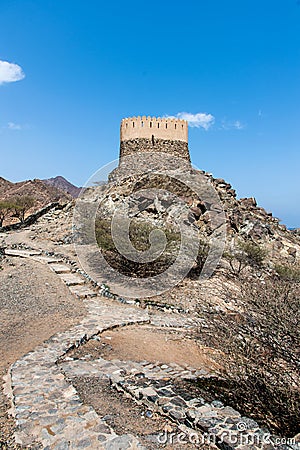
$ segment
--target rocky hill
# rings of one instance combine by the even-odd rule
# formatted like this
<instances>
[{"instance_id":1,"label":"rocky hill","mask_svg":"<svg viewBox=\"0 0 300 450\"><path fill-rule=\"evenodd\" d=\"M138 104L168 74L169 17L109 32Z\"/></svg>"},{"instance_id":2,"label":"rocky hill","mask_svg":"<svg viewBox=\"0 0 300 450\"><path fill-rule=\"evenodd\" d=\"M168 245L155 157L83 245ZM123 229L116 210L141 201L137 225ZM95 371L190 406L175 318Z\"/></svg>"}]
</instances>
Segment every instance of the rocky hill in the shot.
<instances>
[{"instance_id":1,"label":"rocky hill","mask_svg":"<svg viewBox=\"0 0 300 450\"><path fill-rule=\"evenodd\" d=\"M1 177L0 178L0 197L2 197L3 193L4 193L10 189L13 185L14 183L11 182Z\"/></svg>"},{"instance_id":2,"label":"rocky hill","mask_svg":"<svg viewBox=\"0 0 300 450\"><path fill-rule=\"evenodd\" d=\"M13 292L16 278L26 305L33 295L25 290L30 286L48 304L49 283L55 283L48 274L41 285L41 275L47 261L52 275L56 272L75 295L81 298L89 311L91 323L85 317L78 334L70 336L71 350L53 366L56 372L59 363L69 384L76 388L83 403L91 405L100 416L112 417L111 410L122 422L108 422L114 431L120 433L129 432L140 440L149 449L169 448L181 450L182 444L168 447L157 445L154 434L155 420L161 426L162 416L170 431L185 423L187 432L202 430L227 435L231 429L247 429L247 433L261 433L268 428L278 436L289 436L299 442L300 379L299 368L299 279L300 238L298 230L291 231L256 203L255 198L239 199L230 184L203 171L202 176L214 187L221 201L221 208L190 192L188 187L175 183L173 191L186 205L186 225L192 231L197 230L202 238L209 240L212 234L211 216L225 215L226 251L212 277L201 281L195 277L187 276L173 288L152 297L120 297L107 279L95 281L94 274L87 270L74 246L74 233L79 236L80 230L74 222L74 201L55 206L29 225L15 232L2 233L5 255L0 280L5 289L2 297L10 303L5 310L10 313L19 294ZM86 189L84 198L94 205L99 197L103 198L98 231L102 232L98 242L105 257L127 275L142 278L146 273L135 269L130 273L128 262L119 259L110 239L107 223L116 209L127 202L135 223L130 235L138 250L145 251L149 234L155 227L168 231L166 238L177 241L176 219L179 206L173 202L171 185L147 174L137 177L131 176L121 184L109 184ZM251 265L244 273L233 273L225 253L238 247L239 242L252 243L266 250L267 256L260 267ZM37 387L44 406L38 411L49 411L48 395L41 395L52 386L59 393L62 389L59 378L53 377L50 387L42 377ZM12 420L9 425L3 412L0 419L7 428L2 442L12 440L15 425ZM55 308L65 314L66 306L61 306L67 294L58 284ZM10 317L4 312L6 342L12 342ZM39 370L41 354L31 354L28 367ZM107 332L92 330L95 319L112 326ZM31 333L29 346L18 354L5 356L11 362L33 348ZM22 408L22 395L31 402L26 390L15 398L15 408ZM40 425L29 413L25 418L27 428ZM269 447L278 450L297 450L299 445ZM12 183L0 179L0 184L9 191L16 188ZM54 437L64 443L65 436L63 427ZM288 268L285 272L276 272L276 261ZM59 405L54 411L55 419L66 411ZM165 191L160 196L150 190L156 186ZM82 436L90 439L90 427L86 426ZM25 370L22 359L14 370ZM62 334L58 334L53 342L61 344ZM53 335L53 325L49 322L48 335ZM29 440L31 435L25 428L24 437ZM27 331L17 327L21 337ZM53 364L52 354L45 364ZM226 448L236 450L237 446L229 444ZM33 271L38 276L36 281L31 279ZM212 449L224 448L219 442ZM145 408L134 415L136 407ZM37 375L43 377L45 372L41 370ZM37 364L30 364L34 356ZM192 450L196 445L184 446ZM141 324L133 322L136 316ZM27 380L36 379L29 374ZM81 313L77 306L76 317ZM45 439L53 439L48 433ZM35 435L41 435L39 428Z\"/></svg>"},{"instance_id":3,"label":"rocky hill","mask_svg":"<svg viewBox=\"0 0 300 450\"><path fill-rule=\"evenodd\" d=\"M20 197L31 197L34 201L34 206L27 211L26 216L31 214L49 204L55 202L60 202L64 203L73 199L72 195L67 192L38 179L28 180L15 183L9 181L3 178L0 178L0 200L13 200ZM9 224L16 221L11 214L5 218L5 225Z\"/></svg>"},{"instance_id":4,"label":"rocky hill","mask_svg":"<svg viewBox=\"0 0 300 450\"><path fill-rule=\"evenodd\" d=\"M50 186L52 186L60 190L65 192L75 198L77 198L78 197L81 190L81 188L74 185L64 178L65 177L59 176L57 176L52 178L41 180L45 183Z\"/></svg>"},{"instance_id":5,"label":"rocky hill","mask_svg":"<svg viewBox=\"0 0 300 450\"><path fill-rule=\"evenodd\" d=\"M38 204L41 206L53 201L57 201L61 199L67 200L71 199L71 195L60 189L54 186L52 186L39 179L28 180L15 183L13 183L0 177L0 199L9 199L14 197L25 196L30 196L36 199Z\"/></svg>"},{"instance_id":6,"label":"rocky hill","mask_svg":"<svg viewBox=\"0 0 300 450\"><path fill-rule=\"evenodd\" d=\"M212 232L211 225L212 214L219 215L225 214L227 241L227 247L239 240L249 240L263 246L268 252L269 260L284 258L288 262L292 263L300 259L300 247L299 230L290 230L269 212L257 204L255 198L244 198L238 199L235 191L230 184L223 179L214 178L210 173L202 171L201 176L205 179L207 184L213 186L220 200L219 205L211 204L192 194L186 187L178 186L176 194L182 198L189 207L188 221L192 227L196 227L204 238L209 238ZM151 178L147 175L136 177L130 177L122 183L107 189L106 194L103 194L102 211L105 217L109 217L116 207L123 202L137 189L144 189L151 188L156 185L167 191L160 200L149 191L149 195L145 192L137 198L133 196L129 206L132 210L132 217L150 222L155 226L160 225L172 225L172 216L174 205L169 196L169 192L175 189L167 182Z\"/></svg>"}]
</instances>

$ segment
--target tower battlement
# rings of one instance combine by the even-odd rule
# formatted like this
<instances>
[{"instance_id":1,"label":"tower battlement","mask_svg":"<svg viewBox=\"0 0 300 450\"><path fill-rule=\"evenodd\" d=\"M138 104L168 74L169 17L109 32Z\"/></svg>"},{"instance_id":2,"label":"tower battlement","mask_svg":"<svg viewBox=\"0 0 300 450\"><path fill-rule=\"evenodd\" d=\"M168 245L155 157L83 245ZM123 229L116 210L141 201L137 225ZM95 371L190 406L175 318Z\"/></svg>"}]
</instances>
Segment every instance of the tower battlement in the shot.
<instances>
[{"instance_id":1,"label":"tower battlement","mask_svg":"<svg viewBox=\"0 0 300 450\"><path fill-rule=\"evenodd\" d=\"M143 139L162 139L172 141L179 141L188 142L188 125L187 121L174 118L167 118L138 116L136 117L125 118L121 121L120 138L121 142L126 140Z\"/></svg>"},{"instance_id":2,"label":"tower battlement","mask_svg":"<svg viewBox=\"0 0 300 450\"><path fill-rule=\"evenodd\" d=\"M138 169L144 171L148 171L152 168L156 168L167 165L171 169L184 168L191 168L190 156L188 146L188 123L184 120L173 118L167 118L138 116L122 119L120 127L120 151L119 166L109 176L110 181L135 173Z\"/></svg>"},{"instance_id":3,"label":"tower battlement","mask_svg":"<svg viewBox=\"0 0 300 450\"><path fill-rule=\"evenodd\" d=\"M166 153L190 161L190 157L188 147L188 123L184 120L173 118L167 118L138 116L136 117L125 118L121 121L120 132L120 161L125 157L131 155L135 155L143 153Z\"/></svg>"}]
</instances>

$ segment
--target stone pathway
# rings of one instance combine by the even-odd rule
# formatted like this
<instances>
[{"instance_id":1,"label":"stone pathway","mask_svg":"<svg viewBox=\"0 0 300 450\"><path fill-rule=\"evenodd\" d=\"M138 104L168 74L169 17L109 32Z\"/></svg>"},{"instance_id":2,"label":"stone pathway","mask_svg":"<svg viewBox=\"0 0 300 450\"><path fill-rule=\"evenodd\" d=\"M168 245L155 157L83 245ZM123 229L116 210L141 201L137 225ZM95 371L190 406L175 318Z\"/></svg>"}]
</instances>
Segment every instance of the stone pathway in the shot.
<instances>
[{"instance_id":1,"label":"stone pathway","mask_svg":"<svg viewBox=\"0 0 300 450\"><path fill-rule=\"evenodd\" d=\"M12 412L16 420L17 429L15 437L17 443L37 448L61 450L66 449L111 449L142 448L135 437L130 435L117 436L97 414L93 408L82 403L74 387L67 383L64 376L56 363L69 349L79 345L99 333L112 327L149 322L149 317L147 312L130 307L106 305L100 297L95 297L95 291L84 285L85 280L77 274L72 274L69 266L61 263L59 259L42 256L41 253L28 251L7 250L6 254L12 256L31 257L49 265L71 289L84 289L78 294L87 298L83 300L89 313L80 324L65 332L58 333L13 364L10 371L10 375L6 378L6 393L11 395L13 405Z\"/></svg>"},{"instance_id":2,"label":"stone pathway","mask_svg":"<svg viewBox=\"0 0 300 450\"><path fill-rule=\"evenodd\" d=\"M160 414L176 424L181 431L187 436L198 436L199 443L214 444L219 448L229 450L265 450L278 449L285 450L300 447L277 443L277 436L271 436L266 430L262 430L255 421L242 416L239 412L228 406L225 406L217 400L207 404L204 399L200 397L195 398L187 393L178 392L172 381L172 377L159 382L142 372L134 374L123 375L117 374L111 375L111 383L120 391L128 394L136 401L147 405L149 409Z\"/></svg>"},{"instance_id":3,"label":"stone pathway","mask_svg":"<svg viewBox=\"0 0 300 450\"><path fill-rule=\"evenodd\" d=\"M72 360L67 357L64 361L59 364L63 371L70 379L87 376L108 377L112 386L121 392L131 396L134 401L145 406L151 411L155 412L176 424L177 428L181 430L186 437L191 436L195 440L195 432L200 442L208 445L216 443L216 448L231 450L244 450L299 449L299 445L288 445L283 441L279 444L277 436L271 436L266 430L262 430L254 420L244 417L237 411L219 401L208 403L201 397L194 397L186 393L179 392L173 382L175 378L188 379L194 379L200 377L207 377L212 376L204 370L197 371L192 368L184 368L176 364L152 364L146 361L141 362L113 360L107 361L102 358L95 360Z\"/></svg>"},{"instance_id":4,"label":"stone pathway","mask_svg":"<svg viewBox=\"0 0 300 450\"><path fill-rule=\"evenodd\" d=\"M204 369L198 370L190 367L186 368L174 363L168 365L166 364L154 364L147 361L140 362L132 361L110 360L108 361L102 358L95 359L90 361L81 359L79 360L71 360L67 358L59 364L64 373L68 374L68 376L90 376L94 374L100 374L108 376L116 374L125 374L130 376L138 374L142 374L149 379L158 380L169 378L176 379L176 378L193 379L200 377L208 377L212 376Z\"/></svg>"},{"instance_id":5,"label":"stone pathway","mask_svg":"<svg viewBox=\"0 0 300 450\"><path fill-rule=\"evenodd\" d=\"M287 449L300 449L298 445L279 444L273 441L264 444L262 437L267 434L253 421L243 417L235 410L216 401L208 404L201 398L197 398L177 392L172 381L177 378L192 379L211 376L204 370L197 370L191 367L182 367L177 364L152 364L146 361L141 362L114 360L108 361L102 358L95 360L73 360L67 356L68 350L80 345L90 339L97 339L98 334L113 327L150 322L155 326L192 329L196 323L188 317L156 314L149 316L147 311L132 306L116 304L107 304L83 274L75 270L71 264L64 263L63 258L43 255L40 251L7 249L7 255L34 259L49 266L69 288L72 293L83 299L88 313L81 323L64 332L58 333L13 364L6 379L6 392L12 398L12 412L16 420L17 430L15 434L16 441L22 445L49 450L80 449L104 449L108 450L143 449L136 437L129 435L117 436L113 430L102 420L91 406L84 405L74 387L66 381L66 375L69 379L80 376L108 377L113 387L127 395L131 396L134 401L145 405L173 422L187 435L196 431L215 437L214 442L218 448L230 450ZM246 441L252 439L250 446Z\"/></svg>"}]
</instances>

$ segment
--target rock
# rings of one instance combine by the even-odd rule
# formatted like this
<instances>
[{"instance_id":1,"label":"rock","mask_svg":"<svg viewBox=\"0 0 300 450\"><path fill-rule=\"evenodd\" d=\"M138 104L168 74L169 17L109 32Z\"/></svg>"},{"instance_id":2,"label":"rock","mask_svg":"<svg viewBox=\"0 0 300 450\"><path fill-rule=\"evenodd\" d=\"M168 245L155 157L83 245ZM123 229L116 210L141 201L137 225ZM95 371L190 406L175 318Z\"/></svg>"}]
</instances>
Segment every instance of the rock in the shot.
<instances>
[{"instance_id":1,"label":"rock","mask_svg":"<svg viewBox=\"0 0 300 450\"><path fill-rule=\"evenodd\" d=\"M139 444L137 440L134 436L128 435L122 435L116 437L105 444L103 444L104 449L107 450L115 450L119 449L126 450L142 450L145 448L140 444Z\"/></svg>"},{"instance_id":2,"label":"rock","mask_svg":"<svg viewBox=\"0 0 300 450\"><path fill-rule=\"evenodd\" d=\"M184 421L185 417L184 413L182 412L184 411L172 409L169 412L170 416L175 419L180 421Z\"/></svg>"},{"instance_id":3,"label":"rock","mask_svg":"<svg viewBox=\"0 0 300 450\"><path fill-rule=\"evenodd\" d=\"M292 247L289 247L287 251L289 255L293 257L294 258L296 258L297 254L297 249Z\"/></svg>"},{"instance_id":4,"label":"rock","mask_svg":"<svg viewBox=\"0 0 300 450\"><path fill-rule=\"evenodd\" d=\"M210 404L214 407L217 408L222 408L224 405L221 401L215 400Z\"/></svg>"},{"instance_id":5,"label":"rock","mask_svg":"<svg viewBox=\"0 0 300 450\"><path fill-rule=\"evenodd\" d=\"M186 414L187 414L188 419L191 419L189 420L194 421L196 419L197 415L197 410L195 409L188 409Z\"/></svg>"},{"instance_id":6,"label":"rock","mask_svg":"<svg viewBox=\"0 0 300 450\"><path fill-rule=\"evenodd\" d=\"M150 397L154 396L155 397L157 396L157 392L152 388L150 387L146 387L148 388L141 389L140 392L143 398L144 397Z\"/></svg>"},{"instance_id":7,"label":"rock","mask_svg":"<svg viewBox=\"0 0 300 450\"><path fill-rule=\"evenodd\" d=\"M241 205L247 208L255 208L257 205L256 199L253 197L249 197L251 198L241 198L240 201Z\"/></svg>"},{"instance_id":8,"label":"rock","mask_svg":"<svg viewBox=\"0 0 300 450\"><path fill-rule=\"evenodd\" d=\"M202 214L202 212L200 208L198 207L193 207L191 208L190 209L190 210L193 214L197 221L199 219Z\"/></svg>"},{"instance_id":9,"label":"rock","mask_svg":"<svg viewBox=\"0 0 300 450\"><path fill-rule=\"evenodd\" d=\"M0 241L0 258L1 258L5 256L5 249L7 248L4 239L1 243Z\"/></svg>"}]
</instances>

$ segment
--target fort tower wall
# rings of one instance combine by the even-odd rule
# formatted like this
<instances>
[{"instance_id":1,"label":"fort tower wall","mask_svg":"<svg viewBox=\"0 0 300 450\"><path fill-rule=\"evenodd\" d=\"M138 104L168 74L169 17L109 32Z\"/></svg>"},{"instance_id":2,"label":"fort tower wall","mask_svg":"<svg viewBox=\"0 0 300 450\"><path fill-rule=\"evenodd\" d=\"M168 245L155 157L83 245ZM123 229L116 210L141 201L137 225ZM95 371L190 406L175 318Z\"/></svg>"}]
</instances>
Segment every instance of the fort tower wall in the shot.
<instances>
[{"instance_id":1,"label":"fort tower wall","mask_svg":"<svg viewBox=\"0 0 300 450\"><path fill-rule=\"evenodd\" d=\"M121 123L120 140L122 141L140 138L151 139L153 134L155 139L174 140L188 142L188 126L187 121L173 118L158 118L154 117L138 116L139 117L124 118Z\"/></svg>"},{"instance_id":2,"label":"fort tower wall","mask_svg":"<svg viewBox=\"0 0 300 450\"><path fill-rule=\"evenodd\" d=\"M187 121L174 118L159 118L153 117L140 116L136 117L126 118L122 120L120 130L120 160L126 156L144 152L149 152L153 153L162 152L190 161L190 157L188 147L188 125Z\"/></svg>"}]
</instances>

